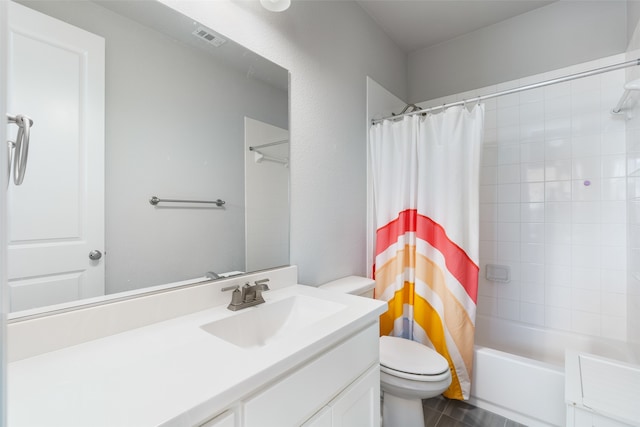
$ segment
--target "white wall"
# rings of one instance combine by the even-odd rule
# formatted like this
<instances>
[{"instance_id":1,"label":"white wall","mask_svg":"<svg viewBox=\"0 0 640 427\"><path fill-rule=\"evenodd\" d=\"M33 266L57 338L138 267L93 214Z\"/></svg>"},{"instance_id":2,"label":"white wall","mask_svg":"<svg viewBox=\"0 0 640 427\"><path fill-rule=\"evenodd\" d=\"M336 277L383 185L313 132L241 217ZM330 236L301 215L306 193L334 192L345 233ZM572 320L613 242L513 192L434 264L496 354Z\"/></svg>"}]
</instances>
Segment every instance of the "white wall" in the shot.
<instances>
[{"instance_id":1,"label":"white wall","mask_svg":"<svg viewBox=\"0 0 640 427\"><path fill-rule=\"evenodd\" d=\"M625 51L627 44L627 24L626 1L560 1L426 49L416 51L409 54L409 102L417 102L516 79L595 59Z\"/></svg>"},{"instance_id":2,"label":"white wall","mask_svg":"<svg viewBox=\"0 0 640 427\"><path fill-rule=\"evenodd\" d=\"M262 10L257 2L181 2L173 0L162 0L198 20L291 71L291 103L291 263L299 266L300 282L315 285L343 276L353 274L366 275L366 237L365 224L366 212L366 75L370 76L401 97L406 97L406 57L374 23L362 9L353 2L297 1L285 13L275 14Z\"/></svg>"},{"instance_id":3,"label":"white wall","mask_svg":"<svg viewBox=\"0 0 640 427\"><path fill-rule=\"evenodd\" d=\"M625 118L609 114L621 95L625 79L625 69L497 98L486 102L485 136L480 188L480 253L481 273L477 313L495 317L556 329L623 340L627 338L627 247ZM625 61L625 54L619 55L454 96L460 99L528 84ZM484 268L488 264L509 265L513 279L509 283L490 282L484 278ZM433 105L443 104L442 98L427 103Z\"/></svg>"},{"instance_id":4,"label":"white wall","mask_svg":"<svg viewBox=\"0 0 640 427\"><path fill-rule=\"evenodd\" d=\"M284 128L288 127L288 94L219 63L203 52L89 2L44 2L35 4L46 13L106 38L106 148L105 152L106 290L108 294L202 276L208 271L245 270L244 118L246 114ZM225 209L200 205L167 205L151 206L147 200L154 195L166 199L225 200Z\"/></svg>"}]
</instances>

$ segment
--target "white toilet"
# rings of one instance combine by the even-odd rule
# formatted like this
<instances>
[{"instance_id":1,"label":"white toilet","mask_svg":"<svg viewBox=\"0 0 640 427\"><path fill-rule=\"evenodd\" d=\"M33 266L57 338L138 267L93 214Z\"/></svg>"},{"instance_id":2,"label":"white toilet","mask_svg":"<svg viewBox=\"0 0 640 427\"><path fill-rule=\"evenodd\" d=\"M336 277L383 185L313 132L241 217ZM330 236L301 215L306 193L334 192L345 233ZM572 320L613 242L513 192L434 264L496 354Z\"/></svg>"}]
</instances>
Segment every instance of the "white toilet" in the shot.
<instances>
[{"instance_id":1,"label":"white toilet","mask_svg":"<svg viewBox=\"0 0 640 427\"><path fill-rule=\"evenodd\" d=\"M434 350L417 342L396 337L382 336L380 340L380 368L382 399L382 426L387 427L425 427L422 403L422 399L438 396L448 388L452 379L447 360ZM320 286L324 289L372 298L375 282L371 279L354 276L349 276Z\"/></svg>"}]
</instances>

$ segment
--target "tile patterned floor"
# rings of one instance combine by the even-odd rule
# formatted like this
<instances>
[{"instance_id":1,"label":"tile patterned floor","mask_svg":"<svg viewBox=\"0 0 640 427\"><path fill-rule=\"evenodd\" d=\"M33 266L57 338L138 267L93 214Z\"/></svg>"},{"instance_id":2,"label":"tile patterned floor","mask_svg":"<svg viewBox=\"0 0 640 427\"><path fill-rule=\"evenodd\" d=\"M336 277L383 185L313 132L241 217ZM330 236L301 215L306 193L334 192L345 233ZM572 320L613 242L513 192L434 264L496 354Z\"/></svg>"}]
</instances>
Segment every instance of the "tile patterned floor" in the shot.
<instances>
[{"instance_id":1,"label":"tile patterned floor","mask_svg":"<svg viewBox=\"0 0 640 427\"><path fill-rule=\"evenodd\" d=\"M473 406L467 403L460 401L446 399L441 397L423 400L423 405L426 427L527 427L522 424L517 423L506 418L488 411Z\"/></svg>"}]
</instances>

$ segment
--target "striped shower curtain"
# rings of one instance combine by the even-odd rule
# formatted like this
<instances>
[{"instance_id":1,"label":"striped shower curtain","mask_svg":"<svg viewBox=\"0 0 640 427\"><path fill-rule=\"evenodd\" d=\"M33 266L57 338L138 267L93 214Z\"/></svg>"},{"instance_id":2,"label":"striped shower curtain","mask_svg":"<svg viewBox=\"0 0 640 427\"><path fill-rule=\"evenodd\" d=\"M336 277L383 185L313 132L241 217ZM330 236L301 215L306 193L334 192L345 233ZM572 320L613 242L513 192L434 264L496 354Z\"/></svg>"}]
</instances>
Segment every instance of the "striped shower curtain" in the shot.
<instances>
[{"instance_id":1,"label":"striped shower curtain","mask_svg":"<svg viewBox=\"0 0 640 427\"><path fill-rule=\"evenodd\" d=\"M452 385L443 395L450 398L465 400L469 398L472 363L478 279L479 211L479 175L484 113L484 105L476 105L470 110L464 107L452 107L443 112L424 117L408 116L399 121L386 120L371 127L370 138L375 207L376 241L374 274L376 281L376 298L388 301L388 311L381 316L381 335L398 336L420 342L435 349L448 360L452 374Z\"/></svg>"}]
</instances>

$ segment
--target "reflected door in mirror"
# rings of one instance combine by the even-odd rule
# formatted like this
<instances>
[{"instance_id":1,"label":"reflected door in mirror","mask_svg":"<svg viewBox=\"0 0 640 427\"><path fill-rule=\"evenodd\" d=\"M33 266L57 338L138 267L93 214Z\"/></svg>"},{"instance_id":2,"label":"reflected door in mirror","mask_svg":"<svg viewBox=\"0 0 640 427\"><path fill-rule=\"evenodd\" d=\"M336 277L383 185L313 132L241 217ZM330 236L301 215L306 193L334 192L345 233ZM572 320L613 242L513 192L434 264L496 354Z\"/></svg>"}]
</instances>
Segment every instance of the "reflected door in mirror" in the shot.
<instances>
[{"instance_id":1,"label":"reflected door in mirror","mask_svg":"<svg viewBox=\"0 0 640 427\"><path fill-rule=\"evenodd\" d=\"M8 106L11 111L22 111L33 119L35 124L32 130L29 162L23 185L19 187L11 186L8 191L10 310L15 311L75 300L104 294L104 260L90 259L89 253L95 250L104 251L104 39L73 26L12 2L9 11L9 81Z\"/></svg>"}]
</instances>

